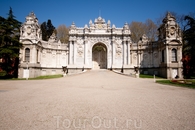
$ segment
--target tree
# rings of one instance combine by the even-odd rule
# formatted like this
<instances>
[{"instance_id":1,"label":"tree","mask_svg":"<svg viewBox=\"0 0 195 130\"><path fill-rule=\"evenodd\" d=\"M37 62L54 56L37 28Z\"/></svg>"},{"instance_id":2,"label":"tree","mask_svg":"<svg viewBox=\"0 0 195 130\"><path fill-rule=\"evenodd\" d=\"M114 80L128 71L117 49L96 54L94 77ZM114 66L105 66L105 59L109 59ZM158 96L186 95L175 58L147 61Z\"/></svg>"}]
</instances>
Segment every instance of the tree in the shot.
<instances>
[{"instance_id":1,"label":"tree","mask_svg":"<svg viewBox=\"0 0 195 130\"><path fill-rule=\"evenodd\" d=\"M157 28L158 30L157 26L152 20L148 19L149 20L146 20L145 24L146 28L146 32L145 32L151 42L152 41L157 40Z\"/></svg>"},{"instance_id":2,"label":"tree","mask_svg":"<svg viewBox=\"0 0 195 130\"><path fill-rule=\"evenodd\" d=\"M0 66L0 75L6 77L13 77L17 78L18 77L18 73L19 55L19 50L22 46L23 45L19 42L19 38L20 30L21 22L20 22L16 20L11 7L10 8L7 19L0 17L0 57L1 61Z\"/></svg>"},{"instance_id":3,"label":"tree","mask_svg":"<svg viewBox=\"0 0 195 130\"><path fill-rule=\"evenodd\" d=\"M69 39L69 29L64 25L59 25L57 29L57 38L63 43L68 43Z\"/></svg>"},{"instance_id":4,"label":"tree","mask_svg":"<svg viewBox=\"0 0 195 130\"><path fill-rule=\"evenodd\" d=\"M49 19L47 22L47 34L48 38L51 36L55 29L55 28L52 24L51 20Z\"/></svg>"},{"instance_id":5,"label":"tree","mask_svg":"<svg viewBox=\"0 0 195 130\"><path fill-rule=\"evenodd\" d=\"M137 43L139 41L143 34L145 34L145 30L146 30L144 23L140 22L136 22L134 21L130 23L129 26L129 27L131 31L131 38L133 42Z\"/></svg>"},{"instance_id":6,"label":"tree","mask_svg":"<svg viewBox=\"0 0 195 130\"><path fill-rule=\"evenodd\" d=\"M47 26L46 22L43 22L41 25L42 36L42 40L47 41L48 41L47 32Z\"/></svg>"},{"instance_id":7,"label":"tree","mask_svg":"<svg viewBox=\"0 0 195 130\"><path fill-rule=\"evenodd\" d=\"M48 41L49 37L51 36L54 31L55 33L55 28L52 24L51 20L49 18L47 22L48 23L44 22L41 24L42 38L43 40Z\"/></svg>"},{"instance_id":8,"label":"tree","mask_svg":"<svg viewBox=\"0 0 195 130\"><path fill-rule=\"evenodd\" d=\"M157 28L156 24L151 20L149 19L144 23L140 22L136 22L134 21L129 24L129 25L132 35L131 37L133 42L137 43L139 41L143 34L147 34L145 35L150 39L148 40L152 41L156 40L157 36Z\"/></svg>"},{"instance_id":9,"label":"tree","mask_svg":"<svg viewBox=\"0 0 195 130\"><path fill-rule=\"evenodd\" d=\"M184 26L183 37L183 60L182 58L183 64L183 71L184 77L189 78L194 74L195 70L195 43L194 45L195 41L195 19L189 16L185 16L184 20L188 21L187 22L186 26Z\"/></svg>"}]
</instances>

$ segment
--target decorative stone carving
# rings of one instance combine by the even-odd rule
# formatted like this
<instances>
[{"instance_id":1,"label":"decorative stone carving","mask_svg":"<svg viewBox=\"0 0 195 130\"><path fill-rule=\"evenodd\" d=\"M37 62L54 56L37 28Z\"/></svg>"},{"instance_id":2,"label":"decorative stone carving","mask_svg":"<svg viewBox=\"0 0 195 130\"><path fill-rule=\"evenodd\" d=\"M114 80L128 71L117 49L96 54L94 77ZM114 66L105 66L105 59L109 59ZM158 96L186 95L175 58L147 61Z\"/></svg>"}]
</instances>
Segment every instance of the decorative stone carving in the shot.
<instances>
[{"instance_id":1,"label":"decorative stone carving","mask_svg":"<svg viewBox=\"0 0 195 130\"><path fill-rule=\"evenodd\" d=\"M55 33L53 32L48 41L51 42L55 42L57 38Z\"/></svg>"},{"instance_id":2,"label":"decorative stone carving","mask_svg":"<svg viewBox=\"0 0 195 130\"><path fill-rule=\"evenodd\" d=\"M74 22L73 22L71 26L70 25L70 29L69 34L76 33L76 26Z\"/></svg>"},{"instance_id":3,"label":"decorative stone carving","mask_svg":"<svg viewBox=\"0 0 195 130\"><path fill-rule=\"evenodd\" d=\"M122 41L118 36L115 41L116 41L117 44L121 44L122 42Z\"/></svg>"},{"instance_id":4,"label":"decorative stone carving","mask_svg":"<svg viewBox=\"0 0 195 130\"><path fill-rule=\"evenodd\" d=\"M121 56L122 52L122 48L120 44L116 44L116 54L117 56Z\"/></svg>"},{"instance_id":5,"label":"decorative stone carving","mask_svg":"<svg viewBox=\"0 0 195 130\"><path fill-rule=\"evenodd\" d=\"M78 56L80 56L81 57L84 51L83 49L82 42L83 42L80 38L77 43L77 50Z\"/></svg>"},{"instance_id":6,"label":"decorative stone carving","mask_svg":"<svg viewBox=\"0 0 195 130\"><path fill-rule=\"evenodd\" d=\"M20 29L20 40L26 39L33 40L35 40L32 42L39 41L41 38L41 32L40 27L38 23L38 20L33 12L31 12L27 17L26 15L26 20L22 25Z\"/></svg>"},{"instance_id":7,"label":"decorative stone carving","mask_svg":"<svg viewBox=\"0 0 195 130\"><path fill-rule=\"evenodd\" d=\"M31 27L29 25L26 30L28 31L26 31L28 35L30 35L32 31Z\"/></svg>"},{"instance_id":8,"label":"decorative stone carving","mask_svg":"<svg viewBox=\"0 0 195 130\"><path fill-rule=\"evenodd\" d=\"M141 38L141 39L143 43L147 43L148 42L148 38L144 33L142 37Z\"/></svg>"},{"instance_id":9,"label":"decorative stone carving","mask_svg":"<svg viewBox=\"0 0 195 130\"><path fill-rule=\"evenodd\" d=\"M137 54L133 54L133 59L136 60L137 58Z\"/></svg>"},{"instance_id":10,"label":"decorative stone carving","mask_svg":"<svg viewBox=\"0 0 195 130\"><path fill-rule=\"evenodd\" d=\"M127 22L126 22L123 27L123 34L130 34L130 32L129 27Z\"/></svg>"},{"instance_id":11,"label":"decorative stone carving","mask_svg":"<svg viewBox=\"0 0 195 130\"><path fill-rule=\"evenodd\" d=\"M168 43L174 39L179 40L181 42L182 42L181 37L181 30L178 24L177 22L176 24L176 20L175 17L168 12L166 16L163 20L163 23L158 30L159 30L159 39L160 41L164 41L164 39L166 39L166 43L164 44Z\"/></svg>"},{"instance_id":12,"label":"decorative stone carving","mask_svg":"<svg viewBox=\"0 0 195 130\"><path fill-rule=\"evenodd\" d=\"M78 37L77 40L77 44L81 45L82 43L83 45L83 41L84 41L81 37Z\"/></svg>"}]
</instances>

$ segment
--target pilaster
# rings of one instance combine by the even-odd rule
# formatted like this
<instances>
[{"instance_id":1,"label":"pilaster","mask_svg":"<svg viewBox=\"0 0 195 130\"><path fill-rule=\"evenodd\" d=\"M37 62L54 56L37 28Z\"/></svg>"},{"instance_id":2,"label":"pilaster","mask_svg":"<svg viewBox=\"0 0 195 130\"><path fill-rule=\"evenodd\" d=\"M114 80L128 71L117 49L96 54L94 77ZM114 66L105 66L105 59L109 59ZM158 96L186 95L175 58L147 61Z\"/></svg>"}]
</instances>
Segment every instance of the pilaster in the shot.
<instances>
[{"instance_id":1,"label":"pilaster","mask_svg":"<svg viewBox=\"0 0 195 130\"><path fill-rule=\"evenodd\" d=\"M123 64L126 65L127 63L127 53L126 50L127 52L126 45L127 45L125 40L123 40Z\"/></svg>"},{"instance_id":2,"label":"pilaster","mask_svg":"<svg viewBox=\"0 0 195 130\"><path fill-rule=\"evenodd\" d=\"M112 67L115 63L115 42L114 41L116 40L112 39L111 43L112 41Z\"/></svg>"},{"instance_id":3,"label":"pilaster","mask_svg":"<svg viewBox=\"0 0 195 130\"><path fill-rule=\"evenodd\" d=\"M73 63L75 66L76 62L76 49L77 51L76 44L76 40L74 40L73 43L73 49L74 47L73 52Z\"/></svg>"},{"instance_id":4,"label":"pilaster","mask_svg":"<svg viewBox=\"0 0 195 130\"><path fill-rule=\"evenodd\" d=\"M71 66L72 62L72 50L73 52L72 47L72 41L69 41L69 63Z\"/></svg>"},{"instance_id":5,"label":"pilaster","mask_svg":"<svg viewBox=\"0 0 195 130\"><path fill-rule=\"evenodd\" d=\"M127 64L130 65L130 44L128 40L127 43Z\"/></svg>"},{"instance_id":6,"label":"pilaster","mask_svg":"<svg viewBox=\"0 0 195 130\"><path fill-rule=\"evenodd\" d=\"M86 38L84 41L84 65L87 65L88 64L87 59L88 61L87 54L87 44L88 42Z\"/></svg>"}]
</instances>

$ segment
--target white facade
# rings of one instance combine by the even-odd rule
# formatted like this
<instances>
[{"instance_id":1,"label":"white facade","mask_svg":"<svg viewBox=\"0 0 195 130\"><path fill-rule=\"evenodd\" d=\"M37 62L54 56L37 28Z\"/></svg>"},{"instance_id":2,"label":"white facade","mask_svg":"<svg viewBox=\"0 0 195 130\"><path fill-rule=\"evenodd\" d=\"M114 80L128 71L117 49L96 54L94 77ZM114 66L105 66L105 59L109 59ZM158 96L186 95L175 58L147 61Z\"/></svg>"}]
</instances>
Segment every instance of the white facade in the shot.
<instances>
[{"instance_id":1,"label":"white facade","mask_svg":"<svg viewBox=\"0 0 195 130\"><path fill-rule=\"evenodd\" d=\"M69 44L61 44L60 41L56 41L56 36L53 34L48 41L43 41L41 37L41 32L40 27L34 13L30 13L26 18L25 22L21 28L20 40L24 46L20 51L20 61L19 76L21 79L24 75L23 71L27 66L30 70L30 77L36 77L42 75L63 74L62 66L68 66L68 73L77 73L85 69L89 70L94 69L107 69L120 71L127 74L135 74L135 67L139 67L140 73L149 74L153 74L169 78L173 78L176 76L182 77L181 70L182 72L182 65L180 60L182 57L182 53L181 31L173 16L169 12L163 21L163 23L159 29L159 40L155 42L150 42L145 34L138 43L132 43L131 38L131 32L127 23L126 22L122 28L118 28L108 20L107 23L104 18L98 17L93 23L90 19L88 26L87 24L82 28L77 27L73 22L69 31Z\"/></svg>"}]
</instances>

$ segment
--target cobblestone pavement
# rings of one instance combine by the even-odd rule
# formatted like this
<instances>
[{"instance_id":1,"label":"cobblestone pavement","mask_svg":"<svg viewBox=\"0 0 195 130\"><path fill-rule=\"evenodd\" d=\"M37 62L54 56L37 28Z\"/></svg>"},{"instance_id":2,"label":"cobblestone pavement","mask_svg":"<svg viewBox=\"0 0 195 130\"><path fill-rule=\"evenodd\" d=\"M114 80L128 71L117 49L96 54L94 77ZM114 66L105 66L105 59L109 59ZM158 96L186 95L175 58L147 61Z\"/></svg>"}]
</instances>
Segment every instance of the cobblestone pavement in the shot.
<instances>
[{"instance_id":1,"label":"cobblestone pavement","mask_svg":"<svg viewBox=\"0 0 195 130\"><path fill-rule=\"evenodd\" d=\"M175 87L154 83L152 79L141 79L133 78L121 75L105 70L98 71L89 71L85 73L56 79L42 80L34 80L0 81L0 130L49 130L80 129L86 129L90 130L95 129L138 129L151 130L164 129L168 130L170 129L185 130L195 129L195 90L181 87Z\"/></svg>"}]
</instances>

